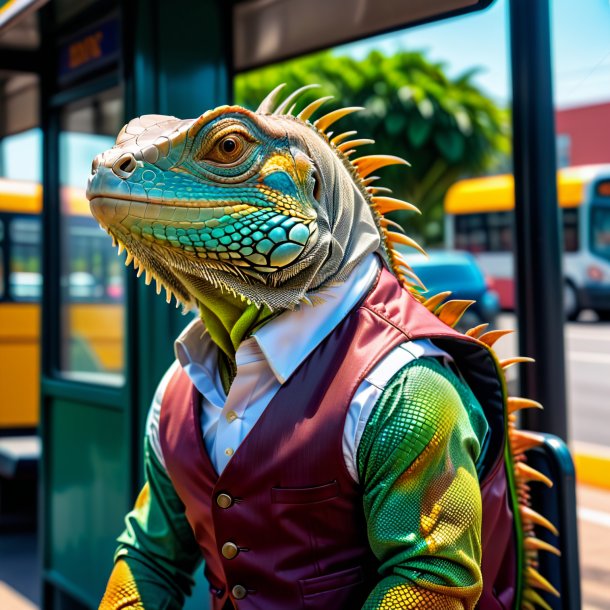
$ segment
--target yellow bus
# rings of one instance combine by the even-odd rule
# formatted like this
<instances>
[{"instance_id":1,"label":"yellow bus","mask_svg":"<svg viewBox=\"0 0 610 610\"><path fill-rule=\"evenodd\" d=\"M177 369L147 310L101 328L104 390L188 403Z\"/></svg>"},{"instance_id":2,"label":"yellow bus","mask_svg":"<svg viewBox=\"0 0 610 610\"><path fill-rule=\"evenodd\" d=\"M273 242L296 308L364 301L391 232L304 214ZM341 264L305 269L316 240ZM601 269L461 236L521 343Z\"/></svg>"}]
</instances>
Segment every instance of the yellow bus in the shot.
<instances>
[{"instance_id":1,"label":"yellow bus","mask_svg":"<svg viewBox=\"0 0 610 610\"><path fill-rule=\"evenodd\" d=\"M42 287L41 260L41 226L42 190L40 184L0 178L0 434L30 430L38 424L40 357L40 303ZM69 246L70 259L63 267L68 272L61 280L62 306L62 325L66 343L60 368L85 373L118 373L122 371L123 293L121 262L108 247L107 238L90 216L88 203L82 190L65 187L61 193L61 203L64 216L62 242Z\"/></svg>"},{"instance_id":2,"label":"yellow bus","mask_svg":"<svg viewBox=\"0 0 610 610\"><path fill-rule=\"evenodd\" d=\"M601 319L610 319L610 164L562 168L558 173L558 204L561 208L564 254L563 260L565 313L567 318L575 319L583 308L595 309ZM475 255L483 271L499 295L503 309L514 309L513 234L514 184L513 175L499 175L459 181L450 188L444 199L446 247L453 249L467 250Z\"/></svg>"}]
</instances>

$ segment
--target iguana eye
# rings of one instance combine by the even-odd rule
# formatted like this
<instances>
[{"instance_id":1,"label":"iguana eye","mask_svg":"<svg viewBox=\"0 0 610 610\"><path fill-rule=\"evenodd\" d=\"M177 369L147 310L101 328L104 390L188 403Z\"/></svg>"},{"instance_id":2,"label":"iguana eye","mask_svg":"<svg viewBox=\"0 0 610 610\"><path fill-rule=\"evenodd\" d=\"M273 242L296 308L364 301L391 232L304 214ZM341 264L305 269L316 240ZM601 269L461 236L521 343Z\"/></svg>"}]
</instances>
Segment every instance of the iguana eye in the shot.
<instances>
[{"instance_id":1,"label":"iguana eye","mask_svg":"<svg viewBox=\"0 0 610 610\"><path fill-rule=\"evenodd\" d=\"M225 136L218 140L207 153L203 156L202 160L219 164L231 164L240 160L250 143L240 134L234 133Z\"/></svg>"}]
</instances>

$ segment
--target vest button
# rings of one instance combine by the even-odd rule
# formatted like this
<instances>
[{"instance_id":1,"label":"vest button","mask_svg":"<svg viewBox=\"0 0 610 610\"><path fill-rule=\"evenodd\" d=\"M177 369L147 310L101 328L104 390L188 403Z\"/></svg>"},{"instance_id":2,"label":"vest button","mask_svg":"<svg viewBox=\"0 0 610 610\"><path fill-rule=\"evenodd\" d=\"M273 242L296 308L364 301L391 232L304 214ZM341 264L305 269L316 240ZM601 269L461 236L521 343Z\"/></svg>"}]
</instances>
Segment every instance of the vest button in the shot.
<instances>
[{"instance_id":1,"label":"vest button","mask_svg":"<svg viewBox=\"0 0 610 610\"><path fill-rule=\"evenodd\" d=\"M233 542L227 542L223 544L221 551L224 558L231 560L236 557L239 553L239 548Z\"/></svg>"},{"instance_id":2,"label":"vest button","mask_svg":"<svg viewBox=\"0 0 610 610\"><path fill-rule=\"evenodd\" d=\"M247 595L247 591L245 587L241 585L235 585L232 589L232 594L235 599L239 600L245 598Z\"/></svg>"},{"instance_id":3,"label":"vest button","mask_svg":"<svg viewBox=\"0 0 610 610\"><path fill-rule=\"evenodd\" d=\"M216 499L216 502L219 507L223 509L227 509L231 506L233 502L233 498L229 495L225 493L219 493Z\"/></svg>"}]
</instances>

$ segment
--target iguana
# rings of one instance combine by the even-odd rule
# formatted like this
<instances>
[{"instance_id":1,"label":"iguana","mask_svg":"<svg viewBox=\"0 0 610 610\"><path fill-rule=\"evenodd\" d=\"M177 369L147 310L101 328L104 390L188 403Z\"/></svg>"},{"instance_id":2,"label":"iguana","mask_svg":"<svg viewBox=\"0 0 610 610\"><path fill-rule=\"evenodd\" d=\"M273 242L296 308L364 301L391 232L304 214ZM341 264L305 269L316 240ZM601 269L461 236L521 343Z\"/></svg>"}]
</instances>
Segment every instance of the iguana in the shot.
<instances>
[{"instance_id":1,"label":"iguana","mask_svg":"<svg viewBox=\"0 0 610 610\"><path fill-rule=\"evenodd\" d=\"M374 252L383 261L377 279L395 299L387 304L361 300L312 355L344 376L337 354L329 352L333 340L352 345L353 337L338 339L343 327L371 315L397 342L431 337L445 356L457 345L453 371L434 358L417 359L388 380L361 437L356 460L370 549L360 550L361 565L342 571L323 569L325 556L315 558L314 576L292 581L279 575L295 557L266 568L277 571L278 600L274 600L259 563L247 564L257 551L232 542L211 549L204 536L220 537L221 523L213 520L220 506L222 518L248 502L212 487L217 506L195 507L189 479L175 466L180 447L172 446L172 430L179 435L166 406L151 428L166 427L165 441L147 441L147 482L129 518L102 608L180 607L183 592L188 592L188 572L193 569L202 546L215 608L294 608L299 595L307 608L353 608L356 599L367 608L474 608L481 593L480 489L485 488L494 460L504 482L514 524L512 550L516 575L510 602L514 608L549 607L537 590L558 593L537 570L537 552L557 550L535 537L534 525L557 530L529 507L529 481L551 482L525 464L524 452L540 443L539 435L515 429L516 410L541 407L533 400L507 397L503 370L528 358L497 359L491 346L508 332L475 327L462 336L452 329L471 302L448 300L449 293L426 296L425 288L395 247L399 245L424 250L385 215L396 210L418 211L414 205L391 197L373 173L384 167L408 162L391 155L354 156L357 147L374 143L349 131L335 135L330 126L359 108L342 108L314 118L330 97L319 98L297 111L305 86L281 100L281 84L266 97L255 113L239 106L221 106L193 120L150 114L131 121L120 131L114 147L95 158L87 193L93 214L137 271L187 310L197 306L209 337L218 348L218 367L224 389L228 393L239 369L236 354L245 340L294 312L317 308L335 288L354 277ZM462 383L469 374L460 361L461 352L478 355L494 389L499 414L478 401L485 392ZM395 314L396 304L436 330L409 334L408 319ZM287 486L271 493L274 498L314 497L314 489ZM247 580L249 565L258 582L232 585L233 569ZM312 380L299 367L287 386ZM479 607L495 608L491 583ZM168 386L177 395L181 377L175 369ZM319 499L332 503L334 497L322 484ZM254 453L253 473L262 466ZM401 282L396 289L387 269ZM356 335L366 322L355 322ZM296 506L302 501L293 499L286 506Z\"/></svg>"}]
</instances>

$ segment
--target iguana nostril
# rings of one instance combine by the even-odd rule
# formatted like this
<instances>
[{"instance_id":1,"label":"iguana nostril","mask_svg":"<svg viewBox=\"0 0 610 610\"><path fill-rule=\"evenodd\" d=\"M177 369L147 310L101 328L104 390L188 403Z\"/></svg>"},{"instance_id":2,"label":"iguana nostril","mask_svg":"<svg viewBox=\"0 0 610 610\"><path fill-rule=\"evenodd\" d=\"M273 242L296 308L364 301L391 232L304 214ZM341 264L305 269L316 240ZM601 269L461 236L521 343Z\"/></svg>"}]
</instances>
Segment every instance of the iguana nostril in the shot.
<instances>
[{"instance_id":1,"label":"iguana nostril","mask_svg":"<svg viewBox=\"0 0 610 610\"><path fill-rule=\"evenodd\" d=\"M93 160L91 168L91 174L95 174L97 172L99 165L99 156L96 156Z\"/></svg>"},{"instance_id":2,"label":"iguana nostril","mask_svg":"<svg viewBox=\"0 0 610 610\"><path fill-rule=\"evenodd\" d=\"M123 178L129 178L136 168L137 164L136 160L133 154L127 153L117 160L113 166L112 170L118 177Z\"/></svg>"}]
</instances>

